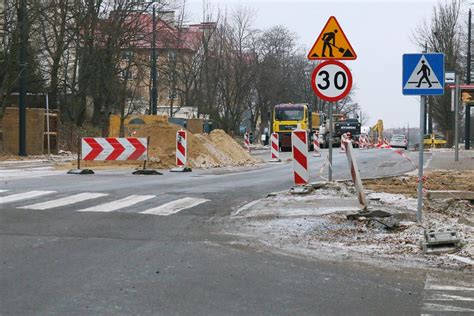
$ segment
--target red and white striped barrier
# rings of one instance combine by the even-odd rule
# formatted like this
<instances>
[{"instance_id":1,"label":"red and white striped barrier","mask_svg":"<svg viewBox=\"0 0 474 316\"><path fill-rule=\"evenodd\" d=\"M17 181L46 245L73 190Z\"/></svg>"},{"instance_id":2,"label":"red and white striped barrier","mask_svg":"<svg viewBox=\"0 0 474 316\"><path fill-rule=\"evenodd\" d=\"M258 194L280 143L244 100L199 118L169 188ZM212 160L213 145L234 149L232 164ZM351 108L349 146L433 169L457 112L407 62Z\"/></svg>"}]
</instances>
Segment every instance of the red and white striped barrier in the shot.
<instances>
[{"instance_id":1,"label":"red and white striped barrier","mask_svg":"<svg viewBox=\"0 0 474 316\"><path fill-rule=\"evenodd\" d=\"M270 162L278 162L282 161L279 159L279 134L277 133L272 133L271 136L271 157Z\"/></svg>"},{"instance_id":2,"label":"red and white striped barrier","mask_svg":"<svg viewBox=\"0 0 474 316\"><path fill-rule=\"evenodd\" d=\"M346 138L346 134L342 134L341 137L340 151L341 153L345 153L346 151L346 145L344 141Z\"/></svg>"},{"instance_id":3,"label":"red and white striped barrier","mask_svg":"<svg viewBox=\"0 0 474 316\"><path fill-rule=\"evenodd\" d=\"M361 135L359 138L359 149L364 150L364 149L368 149L370 144L367 136L365 135Z\"/></svg>"},{"instance_id":4,"label":"red and white striped barrier","mask_svg":"<svg viewBox=\"0 0 474 316\"><path fill-rule=\"evenodd\" d=\"M315 157L319 157L321 156L320 149L319 136L319 132L316 131L313 136L313 156Z\"/></svg>"},{"instance_id":5,"label":"red and white striped barrier","mask_svg":"<svg viewBox=\"0 0 474 316\"><path fill-rule=\"evenodd\" d=\"M244 147L249 153L251 152L250 143L249 133L246 132L244 135Z\"/></svg>"},{"instance_id":6,"label":"red and white striped barrier","mask_svg":"<svg viewBox=\"0 0 474 316\"><path fill-rule=\"evenodd\" d=\"M381 148L385 149L389 149L393 148L391 147L387 138L384 138L383 142L381 146Z\"/></svg>"},{"instance_id":7,"label":"red and white striped barrier","mask_svg":"<svg viewBox=\"0 0 474 316\"><path fill-rule=\"evenodd\" d=\"M101 138L85 137L87 138L82 138L81 145L82 160L89 161L123 161L146 160L147 156L147 138Z\"/></svg>"},{"instance_id":8,"label":"red and white striped barrier","mask_svg":"<svg viewBox=\"0 0 474 316\"><path fill-rule=\"evenodd\" d=\"M187 165L187 132L184 130L178 130L176 136L176 168L172 168L171 171L174 172L180 172L191 171L191 169L185 165Z\"/></svg>"},{"instance_id":9,"label":"red and white striped barrier","mask_svg":"<svg viewBox=\"0 0 474 316\"><path fill-rule=\"evenodd\" d=\"M378 141L376 145L377 148L382 148L383 144L384 144L383 141L382 137L379 136L378 139Z\"/></svg>"},{"instance_id":10,"label":"red and white striped barrier","mask_svg":"<svg viewBox=\"0 0 474 316\"><path fill-rule=\"evenodd\" d=\"M358 194L358 199L360 204L365 211L368 205L367 202L360 175L356 160L353 153L353 149L351 140L343 135L344 136L342 140L346 146L346 155L348 162L352 179Z\"/></svg>"},{"instance_id":11,"label":"red and white striped barrier","mask_svg":"<svg viewBox=\"0 0 474 316\"><path fill-rule=\"evenodd\" d=\"M291 137L292 145L293 164L294 176L294 181L295 185L300 186L307 185L309 182L308 157L308 136L306 131L302 130L294 130Z\"/></svg>"}]
</instances>

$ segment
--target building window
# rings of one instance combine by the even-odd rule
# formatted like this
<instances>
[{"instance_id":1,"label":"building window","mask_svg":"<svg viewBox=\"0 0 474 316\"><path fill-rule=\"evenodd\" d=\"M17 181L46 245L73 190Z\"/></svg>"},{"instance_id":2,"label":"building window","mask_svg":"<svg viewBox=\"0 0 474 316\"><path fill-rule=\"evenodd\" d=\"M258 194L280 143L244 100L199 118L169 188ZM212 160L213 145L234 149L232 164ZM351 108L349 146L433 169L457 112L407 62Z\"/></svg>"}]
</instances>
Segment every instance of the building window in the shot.
<instances>
[{"instance_id":1,"label":"building window","mask_svg":"<svg viewBox=\"0 0 474 316\"><path fill-rule=\"evenodd\" d=\"M121 72L122 81L123 80L133 80L133 77L132 72L128 69L126 69Z\"/></svg>"},{"instance_id":2,"label":"building window","mask_svg":"<svg viewBox=\"0 0 474 316\"><path fill-rule=\"evenodd\" d=\"M168 98L171 99L177 99L178 97L176 90L170 88L168 91Z\"/></svg>"},{"instance_id":3,"label":"building window","mask_svg":"<svg viewBox=\"0 0 474 316\"><path fill-rule=\"evenodd\" d=\"M127 60L131 60L133 56L133 52L129 50L126 50L122 51L122 59Z\"/></svg>"},{"instance_id":4,"label":"building window","mask_svg":"<svg viewBox=\"0 0 474 316\"><path fill-rule=\"evenodd\" d=\"M175 61L176 61L177 57L176 51L172 50L174 51L169 51L168 54L168 59L170 62Z\"/></svg>"}]
</instances>

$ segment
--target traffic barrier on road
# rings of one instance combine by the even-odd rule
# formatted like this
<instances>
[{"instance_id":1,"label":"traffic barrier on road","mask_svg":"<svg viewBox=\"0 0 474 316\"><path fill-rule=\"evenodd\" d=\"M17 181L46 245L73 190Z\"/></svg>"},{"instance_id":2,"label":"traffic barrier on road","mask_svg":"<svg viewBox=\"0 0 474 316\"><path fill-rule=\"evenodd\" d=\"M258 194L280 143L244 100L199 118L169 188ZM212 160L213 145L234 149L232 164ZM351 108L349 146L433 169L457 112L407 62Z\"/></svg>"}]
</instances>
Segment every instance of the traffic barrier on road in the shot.
<instances>
[{"instance_id":1,"label":"traffic barrier on road","mask_svg":"<svg viewBox=\"0 0 474 316\"><path fill-rule=\"evenodd\" d=\"M292 143L293 166L294 176L294 182L296 186L303 186L309 184L308 155L308 145L307 132L303 130L293 130L291 139Z\"/></svg>"},{"instance_id":2,"label":"traffic barrier on road","mask_svg":"<svg viewBox=\"0 0 474 316\"><path fill-rule=\"evenodd\" d=\"M319 137L319 133L320 132L316 131L313 136L313 156L316 157L320 157L321 155L320 150Z\"/></svg>"},{"instance_id":3,"label":"traffic barrier on road","mask_svg":"<svg viewBox=\"0 0 474 316\"><path fill-rule=\"evenodd\" d=\"M279 158L279 137L278 133L272 133L271 136L271 157L270 162L281 162L281 160Z\"/></svg>"},{"instance_id":4,"label":"traffic barrier on road","mask_svg":"<svg viewBox=\"0 0 474 316\"><path fill-rule=\"evenodd\" d=\"M351 140L344 135L341 140L341 144L345 142L346 148L346 155L348 162L352 179L358 194L358 199L361 206L364 211L368 206L360 175L356 160L353 153L353 149Z\"/></svg>"},{"instance_id":5,"label":"traffic barrier on road","mask_svg":"<svg viewBox=\"0 0 474 316\"><path fill-rule=\"evenodd\" d=\"M186 166L187 162L187 133L186 131L181 129L181 130L177 131L176 138L176 165L177 167L171 169L170 171L173 172L192 172L191 168L190 168Z\"/></svg>"},{"instance_id":6,"label":"traffic barrier on road","mask_svg":"<svg viewBox=\"0 0 474 316\"><path fill-rule=\"evenodd\" d=\"M142 171L146 169L146 164L148 160L148 149L149 139L145 138L135 138L131 137L125 138L117 138L113 137L103 138L86 137L84 138L79 138L77 149L78 154L77 159L77 169L68 170L68 174L94 174L93 170L89 169L81 169L80 164L81 160L86 161L144 161L143 170L140 172L134 172L134 174L159 174L157 171L153 170Z\"/></svg>"},{"instance_id":7,"label":"traffic barrier on road","mask_svg":"<svg viewBox=\"0 0 474 316\"><path fill-rule=\"evenodd\" d=\"M382 137L379 136L378 139L378 141L376 145L377 148L382 148L383 144L384 144L383 141Z\"/></svg>"},{"instance_id":8,"label":"traffic barrier on road","mask_svg":"<svg viewBox=\"0 0 474 316\"><path fill-rule=\"evenodd\" d=\"M359 149L360 150L368 149L369 147L369 143L366 137L366 135L361 135L359 138L359 143L358 141Z\"/></svg>"},{"instance_id":9,"label":"traffic barrier on road","mask_svg":"<svg viewBox=\"0 0 474 316\"><path fill-rule=\"evenodd\" d=\"M341 135L341 140L340 151L341 153L345 153L346 152L346 148L345 148L346 146L344 141L342 140L345 139L346 139L346 134L342 134L344 135Z\"/></svg>"},{"instance_id":10,"label":"traffic barrier on road","mask_svg":"<svg viewBox=\"0 0 474 316\"><path fill-rule=\"evenodd\" d=\"M250 143L250 138L249 133L246 132L244 135L244 147L249 153L251 152Z\"/></svg>"},{"instance_id":11,"label":"traffic barrier on road","mask_svg":"<svg viewBox=\"0 0 474 316\"><path fill-rule=\"evenodd\" d=\"M383 143L381 146L381 148L385 149L389 149L393 148L391 147L387 138L384 138Z\"/></svg>"}]
</instances>

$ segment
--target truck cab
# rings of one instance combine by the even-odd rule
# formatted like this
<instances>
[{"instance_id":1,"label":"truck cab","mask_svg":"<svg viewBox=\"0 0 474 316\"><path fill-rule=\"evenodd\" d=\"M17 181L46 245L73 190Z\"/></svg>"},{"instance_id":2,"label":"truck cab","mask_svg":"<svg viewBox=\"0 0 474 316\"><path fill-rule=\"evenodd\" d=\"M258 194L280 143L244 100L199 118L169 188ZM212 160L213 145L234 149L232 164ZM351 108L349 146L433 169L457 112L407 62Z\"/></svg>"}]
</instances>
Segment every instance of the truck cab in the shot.
<instances>
[{"instance_id":1,"label":"truck cab","mask_svg":"<svg viewBox=\"0 0 474 316\"><path fill-rule=\"evenodd\" d=\"M272 125L273 132L279 133L279 138L280 148L283 150L291 150L291 132L299 127L301 130L306 130L310 136L311 122L311 116L309 112L307 104L280 104L275 106L273 112L273 127Z\"/></svg>"}]
</instances>

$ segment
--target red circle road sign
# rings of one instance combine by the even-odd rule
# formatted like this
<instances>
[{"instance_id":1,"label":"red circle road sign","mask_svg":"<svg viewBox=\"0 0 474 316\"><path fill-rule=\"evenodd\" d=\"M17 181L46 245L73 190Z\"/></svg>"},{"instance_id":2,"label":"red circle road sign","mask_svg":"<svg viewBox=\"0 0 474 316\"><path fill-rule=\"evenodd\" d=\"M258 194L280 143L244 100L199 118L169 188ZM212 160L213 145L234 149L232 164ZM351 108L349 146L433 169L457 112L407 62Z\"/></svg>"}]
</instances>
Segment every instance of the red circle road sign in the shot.
<instances>
[{"instance_id":1,"label":"red circle road sign","mask_svg":"<svg viewBox=\"0 0 474 316\"><path fill-rule=\"evenodd\" d=\"M344 64L338 61L332 60L328 60L318 65L314 70L312 74L311 85L316 95L325 101L334 102L341 100L349 94L352 86L352 75L348 67Z\"/></svg>"}]
</instances>

